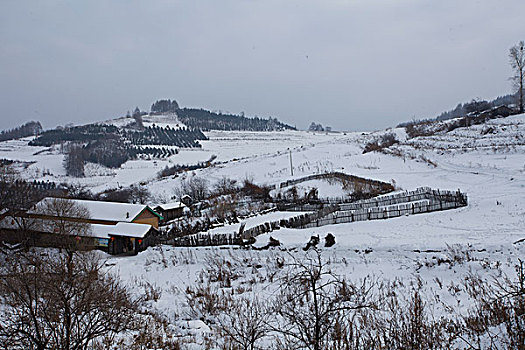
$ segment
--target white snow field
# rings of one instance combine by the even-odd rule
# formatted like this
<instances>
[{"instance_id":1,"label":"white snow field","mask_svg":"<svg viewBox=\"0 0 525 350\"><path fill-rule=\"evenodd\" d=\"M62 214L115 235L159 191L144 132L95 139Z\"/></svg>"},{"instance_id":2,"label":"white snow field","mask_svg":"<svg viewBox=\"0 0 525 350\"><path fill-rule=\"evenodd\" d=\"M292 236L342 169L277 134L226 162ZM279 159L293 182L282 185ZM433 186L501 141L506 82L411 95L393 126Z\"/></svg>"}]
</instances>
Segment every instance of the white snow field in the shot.
<instances>
[{"instance_id":1,"label":"white snow field","mask_svg":"<svg viewBox=\"0 0 525 350\"><path fill-rule=\"evenodd\" d=\"M355 280L370 275L389 280L397 278L409 281L420 277L428 293L437 292L445 302L455 300L447 286L460 285L470 271L489 275L496 264L511 275L518 258L525 256L525 217L525 115L518 115L437 135L406 140L404 130L398 129L369 133L313 133L298 131L274 132L208 132L209 141L202 142L202 150L184 150L166 160L139 160L128 162L120 169L91 169L93 176L80 179L66 177L62 168L62 157L57 150L44 151L44 147L28 147L26 139L0 143L0 158L34 162L23 173L28 179L79 182L90 186L94 191L143 181L160 202L169 199L182 179L192 176L203 177L211 183L225 177L240 180L248 179L271 185L312 174L336 171L393 183L399 190L411 190L423 186L439 189L460 190L468 195L469 204L465 208L388 219L326 226L310 229L282 229L257 237L256 247L264 246L271 236L281 242L281 247L262 251L231 247L176 248L168 246L153 247L133 257L108 257L107 266L139 291L148 284L161 291L160 299L148 301L149 305L165 316L178 330L180 336L194 343L194 348L203 348L204 337L212 331L213 324L204 324L188 306L185 289L195 285L202 277L201 271L217 256L228 262L239 274L232 288L222 288L222 292L238 292L239 286L244 286L247 294L270 300L275 290L267 277L274 270L278 256L288 261L293 257L302 258L306 253L301 249L312 235L319 235L322 244L327 233L332 233L337 241L334 247L320 249L334 272ZM209 159L211 155L217 155L217 165L187 173L175 178L156 179L156 173L168 164L192 164ZM401 142L390 149L388 154L374 152L363 154L363 148L366 143L388 132L396 133ZM458 264L436 264L439 258L451 257L457 251L469 252L470 258ZM332 196L337 194L333 184L315 181L321 195ZM219 232L236 232L239 224L215 229ZM265 221L264 216L257 216L249 225ZM288 214L269 213L268 220L280 215L286 218ZM290 170L290 149L292 155L293 177ZM469 304L459 304L458 308L466 308ZM489 126L494 131L485 133ZM43 169L52 174L43 175Z\"/></svg>"}]
</instances>

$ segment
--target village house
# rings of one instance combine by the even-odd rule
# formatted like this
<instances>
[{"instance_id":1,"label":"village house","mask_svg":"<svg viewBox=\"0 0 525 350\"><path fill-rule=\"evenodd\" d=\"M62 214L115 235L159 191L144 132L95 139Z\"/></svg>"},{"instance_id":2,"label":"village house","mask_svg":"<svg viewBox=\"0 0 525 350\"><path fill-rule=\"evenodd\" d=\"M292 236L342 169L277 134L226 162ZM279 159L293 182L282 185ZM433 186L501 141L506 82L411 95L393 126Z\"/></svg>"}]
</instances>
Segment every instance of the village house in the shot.
<instances>
[{"instance_id":1,"label":"village house","mask_svg":"<svg viewBox=\"0 0 525 350\"><path fill-rule=\"evenodd\" d=\"M135 254L145 249L153 243L153 239L158 233L159 222L163 217L146 205L84 200L67 200L48 197L38 203L21 218L27 222L31 222L30 230L39 234L31 234L36 245L54 245L57 241L56 237L59 230L59 222L68 222L85 223L83 229L71 233L69 237L60 237L66 243L73 240L81 244L85 249L94 248L103 250L111 254ZM11 237L21 231L18 218L5 217L0 223L3 231L11 232ZM49 210L54 201L67 201L81 210L69 212L65 211L58 214Z\"/></svg>"},{"instance_id":2,"label":"village house","mask_svg":"<svg viewBox=\"0 0 525 350\"><path fill-rule=\"evenodd\" d=\"M79 218L84 222L93 224L114 225L120 222L148 224L157 229L162 216L146 205L88 200L81 200L71 199L70 202L80 207L87 209L90 218ZM50 201L57 200L48 196L41 201L31 210L26 213L30 216L36 218L52 219L53 215L49 213L45 213L43 209L48 205ZM77 217L71 217L68 219L80 219Z\"/></svg>"}]
</instances>

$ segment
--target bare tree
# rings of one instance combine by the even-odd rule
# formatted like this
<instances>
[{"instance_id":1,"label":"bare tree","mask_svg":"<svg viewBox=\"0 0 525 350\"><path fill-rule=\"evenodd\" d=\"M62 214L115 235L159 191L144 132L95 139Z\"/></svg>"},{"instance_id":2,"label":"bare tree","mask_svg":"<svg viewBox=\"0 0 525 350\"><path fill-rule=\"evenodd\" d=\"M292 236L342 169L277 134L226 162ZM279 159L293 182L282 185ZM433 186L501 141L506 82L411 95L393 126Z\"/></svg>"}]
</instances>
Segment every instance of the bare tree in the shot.
<instances>
[{"instance_id":1,"label":"bare tree","mask_svg":"<svg viewBox=\"0 0 525 350\"><path fill-rule=\"evenodd\" d=\"M35 225L35 220L25 217L24 213L40 200L42 199L43 193L37 190L25 180L21 179L18 173L8 165L4 165L0 167L0 204L1 216L7 216L12 223L12 226L18 230L18 241L27 245L32 245L34 242L34 236L32 230Z\"/></svg>"},{"instance_id":2,"label":"bare tree","mask_svg":"<svg viewBox=\"0 0 525 350\"><path fill-rule=\"evenodd\" d=\"M256 297L252 298L243 297L239 299L230 299L230 304L226 311L219 314L217 318L218 329L221 335L225 336L224 343L232 345L236 348L250 350L255 350L261 348L259 343L263 338L267 337L271 329L268 322L270 315L266 306L261 300Z\"/></svg>"},{"instance_id":3,"label":"bare tree","mask_svg":"<svg viewBox=\"0 0 525 350\"><path fill-rule=\"evenodd\" d=\"M91 200L95 198L94 194L91 191L86 185L78 183L70 183L65 185L67 193L68 198L77 199L87 200Z\"/></svg>"},{"instance_id":4,"label":"bare tree","mask_svg":"<svg viewBox=\"0 0 525 350\"><path fill-rule=\"evenodd\" d=\"M151 194L149 190L145 186L138 184L140 185L131 186L130 190L130 200L134 203L146 204L151 198Z\"/></svg>"},{"instance_id":5,"label":"bare tree","mask_svg":"<svg viewBox=\"0 0 525 350\"><path fill-rule=\"evenodd\" d=\"M203 200L207 198L209 193L208 185L208 181L206 179L194 176L186 180L181 182L180 187L175 189L175 195L181 199L184 195L189 195L194 201L198 201Z\"/></svg>"},{"instance_id":6,"label":"bare tree","mask_svg":"<svg viewBox=\"0 0 525 350\"><path fill-rule=\"evenodd\" d=\"M12 189L17 179L16 173L11 166L3 163L0 167L0 209L9 209L11 200L12 193Z\"/></svg>"},{"instance_id":7,"label":"bare tree","mask_svg":"<svg viewBox=\"0 0 525 350\"><path fill-rule=\"evenodd\" d=\"M375 306L371 299L372 284L364 283L360 286L348 282L330 271L327 263L322 261L321 254L318 250L314 249L313 256L307 256L304 261L294 260L289 267L289 271L283 279L279 295L274 306L274 311L281 319L273 329L284 336L287 348L318 350L329 348L332 334L343 321L347 314L363 308L371 308Z\"/></svg>"},{"instance_id":8,"label":"bare tree","mask_svg":"<svg viewBox=\"0 0 525 350\"><path fill-rule=\"evenodd\" d=\"M235 194L238 190L237 181L233 179L226 177L222 177L214 186L214 191L216 195Z\"/></svg>"},{"instance_id":9,"label":"bare tree","mask_svg":"<svg viewBox=\"0 0 525 350\"><path fill-rule=\"evenodd\" d=\"M64 167L66 170L67 175L77 177L84 177L84 162L83 151L82 146L75 144L70 144L67 148L66 154L64 160Z\"/></svg>"},{"instance_id":10,"label":"bare tree","mask_svg":"<svg viewBox=\"0 0 525 350\"><path fill-rule=\"evenodd\" d=\"M92 243L84 238L91 236L91 225L86 221L90 218L88 209L78 204L71 200L63 198L49 198L37 203L29 214L22 210L12 213L10 217L12 220L17 231L18 238L18 242L26 244L26 246L48 246L62 248L68 251L82 250L91 248Z\"/></svg>"},{"instance_id":11,"label":"bare tree","mask_svg":"<svg viewBox=\"0 0 525 350\"><path fill-rule=\"evenodd\" d=\"M0 284L0 299L2 310L0 314L0 347L7 349L34 349L85 350L132 327L135 313L134 303L128 291L120 285L117 279L103 270L103 264L94 253L38 252L34 251L10 257L10 263L2 265Z\"/></svg>"},{"instance_id":12,"label":"bare tree","mask_svg":"<svg viewBox=\"0 0 525 350\"><path fill-rule=\"evenodd\" d=\"M519 112L522 113L524 112L523 89L524 80L525 76L525 45L524 41L520 41L518 44L510 48L509 53L510 64L514 71L514 74L511 78L515 86L518 91L519 97Z\"/></svg>"},{"instance_id":13,"label":"bare tree","mask_svg":"<svg viewBox=\"0 0 525 350\"><path fill-rule=\"evenodd\" d=\"M138 129L140 130L144 130L143 118L141 113L139 109L137 112L138 106L137 108L133 114L133 119L135 120L135 124Z\"/></svg>"},{"instance_id":14,"label":"bare tree","mask_svg":"<svg viewBox=\"0 0 525 350\"><path fill-rule=\"evenodd\" d=\"M90 216L88 209L78 204L71 200L63 198L48 198L43 201L38 203L35 213L44 217L44 219L37 219L37 225L41 231L46 232L54 233L56 237L56 246L63 247L74 250L80 248L81 240L73 244L71 238L75 236L79 238L83 237L90 236L90 226L87 222ZM63 236L67 236L65 240Z\"/></svg>"},{"instance_id":15,"label":"bare tree","mask_svg":"<svg viewBox=\"0 0 525 350\"><path fill-rule=\"evenodd\" d=\"M0 165L0 210L5 209L9 210L10 213L19 213L28 209L41 199L41 194L32 186L26 181L19 176L18 172L9 165Z\"/></svg>"}]
</instances>

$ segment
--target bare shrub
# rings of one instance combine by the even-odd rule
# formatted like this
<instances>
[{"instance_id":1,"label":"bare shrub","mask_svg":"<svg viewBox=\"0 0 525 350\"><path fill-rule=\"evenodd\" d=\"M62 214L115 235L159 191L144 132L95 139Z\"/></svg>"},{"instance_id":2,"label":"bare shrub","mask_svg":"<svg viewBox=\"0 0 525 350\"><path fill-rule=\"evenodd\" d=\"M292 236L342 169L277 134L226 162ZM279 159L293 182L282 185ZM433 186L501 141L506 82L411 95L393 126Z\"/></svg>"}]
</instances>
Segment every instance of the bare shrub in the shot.
<instances>
[{"instance_id":1,"label":"bare shrub","mask_svg":"<svg viewBox=\"0 0 525 350\"><path fill-rule=\"evenodd\" d=\"M131 185L130 187L120 188L116 188L108 189L98 195L98 198L107 201L117 202L124 203L133 203L146 204L152 197L150 192L145 185L141 184Z\"/></svg>"},{"instance_id":2,"label":"bare shrub","mask_svg":"<svg viewBox=\"0 0 525 350\"><path fill-rule=\"evenodd\" d=\"M474 301L474 305L462 319L463 332L460 337L472 348L483 349L481 348L494 349L504 348L513 349L525 349L525 264L520 259L516 267L516 279L514 280L504 274L499 278L495 278L491 284L478 275L471 274L465 282L464 286L468 294Z\"/></svg>"},{"instance_id":3,"label":"bare shrub","mask_svg":"<svg viewBox=\"0 0 525 350\"><path fill-rule=\"evenodd\" d=\"M409 138L412 138L424 136L430 136L432 135L436 132L429 127L430 122L422 122L420 123L411 123L405 126L405 130Z\"/></svg>"},{"instance_id":4,"label":"bare shrub","mask_svg":"<svg viewBox=\"0 0 525 350\"><path fill-rule=\"evenodd\" d=\"M114 189L110 189L106 190L98 195L100 199L107 201L117 202L124 203L130 203L131 201L132 196L132 192L130 188L112 188Z\"/></svg>"},{"instance_id":5,"label":"bare shrub","mask_svg":"<svg viewBox=\"0 0 525 350\"><path fill-rule=\"evenodd\" d=\"M430 349L523 349L525 341L525 266L521 259L516 267L517 277L513 279L504 275L496 264L494 278L470 274L463 284L455 279L447 282L435 277L435 282L440 294L435 294L423 279L383 281L368 277L356 283L344 279L331 271L330 260L323 260L319 251L313 248L304 256L297 250L285 261L280 254L266 256L266 264L272 268L265 280L275 284L264 288L268 300L260 300L257 275L262 266L249 255L229 257L211 256L197 286L186 289L187 301L194 317L204 320L215 330L215 336L209 344L221 349L254 349L267 348L270 341L273 349L327 349L331 350ZM465 264L473 259L471 252L459 246L449 246L441 263L452 264ZM448 304L440 298L448 290L450 295L457 298L458 303ZM464 310L465 301L473 306Z\"/></svg>"},{"instance_id":6,"label":"bare shrub","mask_svg":"<svg viewBox=\"0 0 525 350\"><path fill-rule=\"evenodd\" d=\"M428 302L423 299L421 283L420 280L413 289L408 292L409 297L405 300L401 299L403 294L390 284L389 293L382 298L386 312L374 314L375 322L372 326L372 335L377 336L381 344L375 348L404 349L450 349L455 339L455 333L454 324L451 319L443 318L434 319L433 313L429 310L430 306ZM369 333L366 338L370 339L372 338Z\"/></svg>"},{"instance_id":7,"label":"bare shrub","mask_svg":"<svg viewBox=\"0 0 525 350\"><path fill-rule=\"evenodd\" d=\"M2 308L0 315L0 347L12 349L87 349L103 338L112 338L117 334L132 328L135 312L134 302L130 294L118 281L115 277L103 271L101 262L93 253L56 253L44 255L34 251L12 257L12 261L2 267L3 277L0 281L0 293Z\"/></svg>"},{"instance_id":8,"label":"bare shrub","mask_svg":"<svg viewBox=\"0 0 525 350\"><path fill-rule=\"evenodd\" d=\"M233 259L229 259L219 254L210 254L205 257L205 270L207 279L211 282L219 282L220 287L231 287L233 281L240 277L240 275L236 267L236 263Z\"/></svg>"},{"instance_id":9,"label":"bare shrub","mask_svg":"<svg viewBox=\"0 0 525 350\"><path fill-rule=\"evenodd\" d=\"M177 254L173 253L170 257L171 262L173 266L181 265L186 265L195 264L197 261L194 251L190 249L188 249L184 251L180 251L180 254Z\"/></svg>"},{"instance_id":10,"label":"bare shrub","mask_svg":"<svg viewBox=\"0 0 525 350\"><path fill-rule=\"evenodd\" d=\"M298 190L296 186L291 186L285 193L285 198L294 202L297 202L299 198Z\"/></svg>"},{"instance_id":11,"label":"bare shrub","mask_svg":"<svg viewBox=\"0 0 525 350\"><path fill-rule=\"evenodd\" d=\"M419 159L424 162L433 167L437 167L437 163L436 163L430 159L424 156L425 155L420 155Z\"/></svg>"},{"instance_id":12,"label":"bare shrub","mask_svg":"<svg viewBox=\"0 0 525 350\"><path fill-rule=\"evenodd\" d=\"M365 145L363 152L363 154L366 153L374 151L381 151L386 148L388 148L395 144L400 142L397 139L395 134L391 133L387 134L385 134L381 136L379 140L375 140L370 142Z\"/></svg>"},{"instance_id":13,"label":"bare shrub","mask_svg":"<svg viewBox=\"0 0 525 350\"><path fill-rule=\"evenodd\" d=\"M95 197L93 193L91 191L86 185L78 183L72 183L70 184L65 184L67 195L68 198L72 199L93 200Z\"/></svg>"},{"instance_id":14,"label":"bare shrub","mask_svg":"<svg viewBox=\"0 0 525 350\"><path fill-rule=\"evenodd\" d=\"M141 317L140 324L137 325L138 333L134 334L131 340L123 344L122 348L133 350L156 349L160 349L179 350L183 348L183 341L176 338L170 328L170 325L167 321L156 314L153 314Z\"/></svg>"},{"instance_id":15,"label":"bare shrub","mask_svg":"<svg viewBox=\"0 0 525 350\"><path fill-rule=\"evenodd\" d=\"M210 214L215 217L223 221L227 218L234 218L237 216L236 211L236 207L237 199L235 195L221 195L223 196L217 197L210 201L210 208L211 206Z\"/></svg>"},{"instance_id":16,"label":"bare shrub","mask_svg":"<svg viewBox=\"0 0 525 350\"><path fill-rule=\"evenodd\" d=\"M158 286L154 284L152 284L146 281L143 281L145 282L141 284L144 289L144 301L153 301L157 302L161 297L162 295L162 289Z\"/></svg>"},{"instance_id":17,"label":"bare shrub","mask_svg":"<svg viewBox=\"0 0 525 350\"><path fill-rule=\"evenodd\" d=\"M389 133L381 136L380 142L382 146L382 147L387 148L393 145L394 144L399 143L395 134L393 133Z\"/></svg>"},{"instance_id":18,"label":"bare shrub","mask_svg":"<svg viewBox=\"0 0 525 350\"><path fill-rule=\"evenodd\" d=\"M194 287L186 287L186 300L193 316L199 319L208 319L217 315L222 310L228 310L228 301L224 292L222 292L216 287L209 283L205 284L201 283Z\"/></svg>"},{"instance_id":19,"label":"bare shrub","mask_svg":"<svg viewBox=\"0 0 525 350\"><path fill-rule=\"evenodd\" d=\"M457 244L455 245L450 245L446 245L447 248L445 252L446 257L447 257L450 262L451 265L458 264L462 264L466 262L471 261L472 259L470 252L468 249L462 246Z\"/></svg>"},{"instance_id":20,"label":"bare shrub","mask_svg":"<svg viewBox=\"0 0 525 350\"><path fill-rule=\"evenodd\" d=\"M363 151L363 154L375 151L380 151L382 148L377 139L366 144Z\"/></svg>"},{"instance_id":21,"label":"bare shrub","mask_svg":"<svg viewBox=\"0 0 525 350\"><path fill-rule=\"evenodd\" d=\"M271 188L267 186L263 186L257 185L250 180L246 179L243 184L243 187L241 188L241 192L245 195L250 197L254 199L265 200L270 198L270 192L272 188Z\"/></svg>"}]
</instances>

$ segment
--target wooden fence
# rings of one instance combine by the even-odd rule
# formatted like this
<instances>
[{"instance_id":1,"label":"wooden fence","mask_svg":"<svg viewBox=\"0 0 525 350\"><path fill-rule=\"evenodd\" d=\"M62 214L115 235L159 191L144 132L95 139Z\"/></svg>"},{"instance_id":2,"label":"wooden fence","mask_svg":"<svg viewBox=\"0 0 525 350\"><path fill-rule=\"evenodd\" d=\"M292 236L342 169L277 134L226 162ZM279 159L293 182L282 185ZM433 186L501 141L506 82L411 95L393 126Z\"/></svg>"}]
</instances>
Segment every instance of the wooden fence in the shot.
<instances>
[{"instance_id":1,"label":"wooden fence","mask_svg":"<svg viewBox=\"0 0 525 350\"><path fill-rule=\"evenodd\" d=\"M204 232L175 238L165 243L177 246L187 247L206 246L233 245L239 245L243 243L242 239L240 237L237 233L211 234Z\"/></svg>"},{"instance_id":2,"label":"wooden fence","mask_svg":"<svg viewBox=\"0 0 525 350\"><path fill-rule=\"evenodd\" d=\"M283 227L300 229L318 227L326 225L356 222L357 221L386 219L403 216L457 208L466 206L468 201L467 195L458 191L451 191L435 190L425 187L413 191L397 193L351 203L344 203L325 206L318 211L276 221L267 222L240 232L234 232L230 234L214 234L202 233L176 238L171 244L182 246L227 245L242 244L245 240L249 240L259 235L277 230Z\"/></svg>"},{"instance_id":3,"label":"wooden fence","mask_svg":"<svg viewBox=\"0 0 525 350\"><path fill-rule=\"evenodd\" d=\"M344 211L386 206L403 203L413 202L427 199L444 202L454 202L467 204L467 199L466 195L461 193L459 190L455 192L450 191L436 190L427 187L423 187L412 191L408 191L391 194L364 200L357 201L352 203L343 203L339 204L340 210Z\"/></svg>"},{"instance_id":4,"label":"wooden fence","mask_svg":"<svg viewBox=\"0 0 525 350\"><path fill-rule=\"evenodd\" d=\"M381 194L385 194L394 191L393 185L389 183L360 177L340 172L331 172L329 173L315 174L304 177L283 182L275 186L278 189L295 185L312 180L335 180L340 181L344 188L348 188L352 193L345 196L334 198L313 198L303 199L303 204L306 203L317 205L330 204L348 202L352 202L359 199L374 197ZM288 210L287 207L294 207L297 203L283 197L277 204L280 210Z\"/></svg>"}]
</instances>

